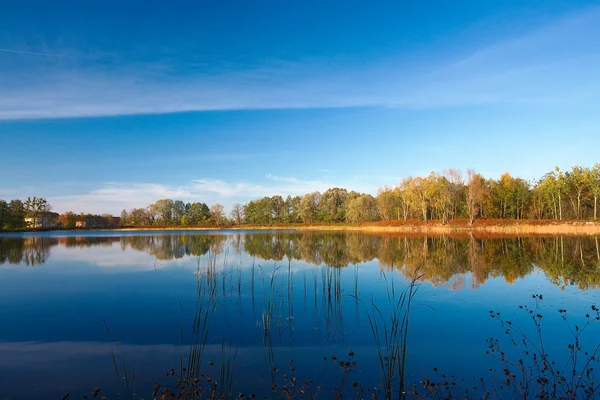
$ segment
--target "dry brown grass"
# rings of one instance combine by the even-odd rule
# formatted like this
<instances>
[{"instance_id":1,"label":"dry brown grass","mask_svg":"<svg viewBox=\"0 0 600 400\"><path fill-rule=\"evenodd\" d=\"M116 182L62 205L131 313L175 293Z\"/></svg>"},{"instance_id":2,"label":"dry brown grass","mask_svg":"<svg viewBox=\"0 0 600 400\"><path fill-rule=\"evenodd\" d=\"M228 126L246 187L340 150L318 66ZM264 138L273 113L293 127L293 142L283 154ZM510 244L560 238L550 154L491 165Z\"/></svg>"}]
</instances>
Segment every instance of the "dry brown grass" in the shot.
<instances>
[{"instance_id":1,"label":"dry brown grass","mask_svg":"<svg viewBox=\"0 0 600 400\"><path fill-rule=\"evenodd\" d=\"M239 230L286 230L317 231L358 231L372 233L402 234L453 235L475 234L477 236L491 235L496 236L551 235L600 235L600 222L584 221L529 220L485 219L476 220L472 225L465 219L454 219L443 225L440 221L430 221L424 222L419 220L397 221L385 221L356 224L339 223L299 224L240 225L189 227L155 227L125 228L119 229L124 231L135 230L197 230L201 231L206 230L230 229Z\"/></svg>"},{"instance_id":2,"label":"dry brown grass","mask_svg":"<svg viewBox=\"0 0 600 400\"><path fill-rule=\"evenodd\" d=\"M461 235L473 233L478 236L492 235L496 236L535 235L600 235L600 223L585 221L522 220L481 219L470 225L467 220L453 220L446 224L436 221L425 222L416 220L402 221L391 221L357 224L284 224L262 225L250 225L237 227L233 229L278 229L351 231L357 231L377 233L417 234L440 235Z\"/></svg>"}]
</instances>

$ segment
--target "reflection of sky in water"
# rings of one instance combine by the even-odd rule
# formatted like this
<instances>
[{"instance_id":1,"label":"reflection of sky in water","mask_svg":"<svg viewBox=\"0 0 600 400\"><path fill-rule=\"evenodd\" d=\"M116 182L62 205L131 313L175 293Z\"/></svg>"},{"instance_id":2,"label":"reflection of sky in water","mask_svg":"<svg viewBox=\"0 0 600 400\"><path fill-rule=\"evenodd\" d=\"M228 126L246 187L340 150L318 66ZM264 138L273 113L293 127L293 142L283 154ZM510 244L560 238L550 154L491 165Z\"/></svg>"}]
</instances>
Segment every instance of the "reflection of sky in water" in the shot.
<instances>
[{"instance_id":1,"label":"reflection of sky in water","mask_svg":"<svg viewBox=\"0 0 600 400\"><path fill-rule=\"evenodd\" d=\"M138 386L151 390L152 382L160 379L165 370L178 366L181 354L186 352L191 340L189 330L196 302L196 269L205 269L212 259L209 254L165 260L114 240L108 244L86 247L67 247L62 244L52 246L44 263L33 267L5 264L0 265L0 397L22 398L59 396L67 390L79 395L98 385L116 393L124 389L115 381L109 342L112 342L119 364L125 361L129 371L135 371ZM236 380L242 383L269 387L262 371L267 363L260 321L264 305L262 293L268 292L269 281L276 268L274 293L280 307L274 315L284 329L273 342L277 363L284 365L291 358L296 360L298 370L307 373L321 368L323 357L335 354L342 356L351 348L358 354L360 378L377 382L376 352L366 312L372 299L386 314L386 290L393 279L396 288L405 288L407 280L398 271L382 273L377 259L340 269L333 269L299 260L274 261L236 251L230 239L222 247L215 261L219 291L225 288L212 319L206 358L220 358L222 341L231 341L238 349ZM445 284L422 283L416 298L411 320L409 362L411 374L417 379L429 374L433 367L467 377L482 376L493 363L485 353L487 337L502 335L502 327L487 315L492 308L525 327L530 325L517 305L532 304L533 293L544 293L544 327L549 352L562 350L566 347L565 328L556 310L565 307L572 318L580 320L594 302L598 303L598 290L581 290L575 286L558 287L537 267L532 273L509 284L501 276L477 283L472 273L456 274ZM339 279L341 291L339 301L329 308L323 293L323 280ZM598 327L585 336L588 345L597 343ZM186 333L183 344L179 341L182 322ZM253 273L255 282L254 301L250 289ZM290 288L288 274L293 284L291 301L287 301ZM356 281L361 302L353 297ZM110 339L106 335L103 320L108 323Z\"/></svg>"}]
</instances>

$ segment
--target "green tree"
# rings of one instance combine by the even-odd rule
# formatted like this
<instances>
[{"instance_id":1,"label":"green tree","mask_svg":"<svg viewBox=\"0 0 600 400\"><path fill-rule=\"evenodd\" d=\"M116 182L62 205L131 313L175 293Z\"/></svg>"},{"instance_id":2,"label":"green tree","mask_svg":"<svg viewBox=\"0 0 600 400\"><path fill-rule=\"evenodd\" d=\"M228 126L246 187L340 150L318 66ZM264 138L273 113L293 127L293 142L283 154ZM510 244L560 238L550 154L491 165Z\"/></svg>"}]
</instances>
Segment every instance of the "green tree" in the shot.
<instances>
[{"instance_id":1,"label":"green tree","mask_svg":"<svg viewBox=\"0 0 600 400\"><path fill-rule=\"evenodd\" d=\"M190 204L189 211L187 215L189 219L190 225L197 225L205 223L210 219L210 210L208 206L204 203L195 202Z\"/></svg>"},{"instance_id":2,"label":"green tree","mask_svg":"<svg viewBox=\"0 0 600 400\"><path fill-rule=\"evenodd\" d=\"M172 215L172 223L177 224L181 224L182 219L186 214L186 208L184 202L180 200L176 200L173 202Z\"/></svg>"},{"instance_id":3,"label":"green tree","mask_svg":"<svg viewBox=\"0 0 600 400\"><path fill-rule=\"evenodd\" d=\"M120 217L120 225L121 227L129 225L129 214L124 208L121 212Z\"/></svg>"},{"instance_id":4,"label":"green tree","mask_svg":"<svg viewBox=\"0 0 600 400\"><path fill-rule=\"evenodd\" d=\"M345 219L345 213L346 211L344 207L348 194L346 189L334 187L329 189L322 194L319 204L319 216L317 219L327 222L343 222Z\"/></svg>"},{"instance_id":5,"label":"green tree","mask_svg":"<svg viewBox=\"0 0 600 400\"><path fill-rule=\"evenodd\" d=\"M317 191L304 195L300 202L299 213L300 217L304 223L312 223L316 221L318 216L319 206L321 198L321 193Z\"/></svg>"},{"instance_id":6,"label":"green tree","mask_svg":"<svg viewBox=\"0 0 600 400\"><path fill-rule=\"evenodd\" d=\"M20 229L25 226L25 220L26 212L25 207L22 201L17 199L18 200L11 200L8 206L8 218L6 224L6 228L10 230Z\"/></svg>"},{"instance_id":7,"label":"green tree","mask_svg":"<svg viewBox=\"0 0 600 400\"><path fill-rule=\"evenodd\" d=\"M296 223L301 221L299 214L301 199L303 199L299 196L292 197L288 195L284 203L283 214L283 221L287 223Z\"/></svg>"},{"instance_id":8,"label":"green tree","mask_svg":"<svg viewBox=\"0 0 600 400\"><path fill-rule=\"evenodd\" d=\"M516 178L514 181L513 191L514 195L514 201L515 219L522 219L526 211L531 204L532 196L531 187L530 183L521 178Z\"/></svg>"},{"instance_id":9,"label":"green tree","mask_svg":"<svg viewBox=\"0 0 600 400\"><path fill-rule=\"evenodd\" d=\"M243 209L244 222L251 224L271 224L273 221L273 200L269 197L263 197L263 198L252 201L245 205Z\"/></svg>"},{"instance_id":10,"label":"green tree","mask_svg":"<svg viewBox=\"0 0 600 400\"><path fill-rule=\"evenodd\" d=\"M271 205L271 209L272 217L273 221L277 223L282 222L283 216L284 203L285 203L281 195L276 195L271 197L270 201Z\"/></svg>"},{"instance_id":11,"label":"green tree","mask_svg":"<svg viewBox=\"0 0 600 400\"><path fill-rule=\"evenodd\" d=\"M586 182L590 190L593 201L593 219L596 220L597 218L598 199L600 196L600 163L595 163L593 167L587 170L586 177Z\"/></svg>"},{"instance_id":12,"label":"green tree","mask_svg":"<svg viewBox=\"0 0 600 400\"><path fill-rule=\"evenodd\" d=\"M8 225L9 215L9 211L10 212L8 203L4 200L0 200L0 231L6 229L4 228Z\"/></svg>"}]
</instances>

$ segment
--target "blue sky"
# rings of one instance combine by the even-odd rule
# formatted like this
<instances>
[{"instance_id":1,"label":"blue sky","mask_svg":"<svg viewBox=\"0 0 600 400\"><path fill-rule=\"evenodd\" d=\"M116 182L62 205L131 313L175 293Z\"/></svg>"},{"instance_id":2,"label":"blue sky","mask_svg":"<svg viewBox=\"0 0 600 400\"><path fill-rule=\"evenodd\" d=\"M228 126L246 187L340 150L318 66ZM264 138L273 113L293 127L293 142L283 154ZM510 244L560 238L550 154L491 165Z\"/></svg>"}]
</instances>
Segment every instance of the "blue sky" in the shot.
<instances>
[{"instance_id":1,"label":"blue sky","mask_svg":"<svg viewBox=\"0 0 600 400\"><path fill-rule=\"evenodd\" d=\"M600 3L591 1L395 1L391 2L325 1L154 2L10 1L2 1L0 20L0 199L46 196L56 211L119 212L122 208L143 207L163 197L227 205L273 194L299 194L339 186L374 194L379 186L397 184L401 178L450 168L473 169L493 178L506 171L529 179L538 178L554 167L589 166L599 161L600 135Z\"/></svg>"}]
</instances>

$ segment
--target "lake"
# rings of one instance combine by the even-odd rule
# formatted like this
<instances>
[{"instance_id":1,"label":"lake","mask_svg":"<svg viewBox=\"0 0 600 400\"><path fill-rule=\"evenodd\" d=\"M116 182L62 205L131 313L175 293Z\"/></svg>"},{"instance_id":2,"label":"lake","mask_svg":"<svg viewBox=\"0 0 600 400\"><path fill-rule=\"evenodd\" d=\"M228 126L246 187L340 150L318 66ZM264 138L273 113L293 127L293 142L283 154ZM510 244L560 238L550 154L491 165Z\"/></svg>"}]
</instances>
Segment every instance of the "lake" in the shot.
<instances>
[{"instance_id":1,"label":"lake","mask_svg":"<svg viewBox=\"0 0 600 400\"><path fill-rule=\"evenodd\" d=\"M394 372L402 360L406 390L425 379L440 381L455 376L462 391L473 386L472 378L483 378L488 391L505 378L504 362L487 353L496 337L516 366L524 350L513 347L504 331L513 326L535 342L538 336L534 320L540 321L545 353L562 366L569 364L569 345L582 329L580 367L583 351L596 349L600 341L600 326L591 307L599 304L600 260L599 237L507 237L503 238L402 236L333 232L257 231L191 231L113 232L92 231L0 235L0 399L60 398L66 392L76 399L96 388L110 398L152 397L154 382L174 387L176 377L185 367L201 379L218 382L217 392L285 396L285 387L300 390L300 382L307 381L305 391L327 399L340 390L342 396L369 397L367 391L380 390L379 398L383 398L387 381L397 397L400 377ZM399 302L416 276L411 305ZM390 366L385 358L398 349L402 355ZM409 327L402 323L409 308ZM499 319L510 320L512 325L502 325Z\"/></svg>"}]
</instances>

